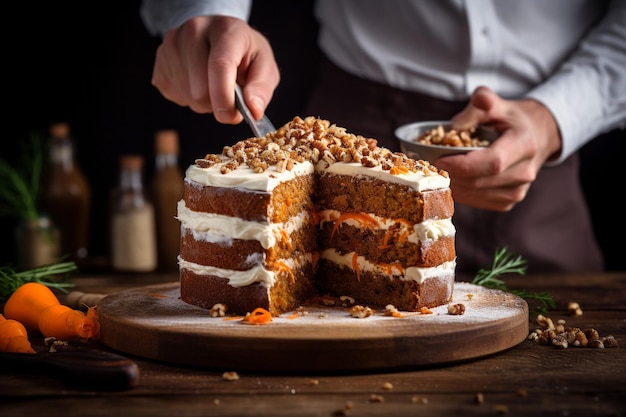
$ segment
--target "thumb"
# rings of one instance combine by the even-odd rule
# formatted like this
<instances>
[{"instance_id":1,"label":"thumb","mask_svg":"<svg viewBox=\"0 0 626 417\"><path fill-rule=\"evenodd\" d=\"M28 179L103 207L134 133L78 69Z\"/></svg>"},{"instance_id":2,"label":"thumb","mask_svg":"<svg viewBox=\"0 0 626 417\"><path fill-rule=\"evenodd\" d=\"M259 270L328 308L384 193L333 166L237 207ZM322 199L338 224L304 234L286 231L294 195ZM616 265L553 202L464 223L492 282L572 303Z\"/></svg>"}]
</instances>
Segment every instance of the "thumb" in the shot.
<instances>
[{"instance_id":1,"label":"thumb","mask_svg":"<svg viewBox=\"0 0 626 417\"><path fill-rule=\"evenodd\" d=\"M499 98L496 93L487 87L481 86L474 91L466 107L460 112L452 118L452 124L455 129L461 130L470 128L486 122L491 119L490 112L494 107L496 102Z\"/></svg>"}]
</instances>

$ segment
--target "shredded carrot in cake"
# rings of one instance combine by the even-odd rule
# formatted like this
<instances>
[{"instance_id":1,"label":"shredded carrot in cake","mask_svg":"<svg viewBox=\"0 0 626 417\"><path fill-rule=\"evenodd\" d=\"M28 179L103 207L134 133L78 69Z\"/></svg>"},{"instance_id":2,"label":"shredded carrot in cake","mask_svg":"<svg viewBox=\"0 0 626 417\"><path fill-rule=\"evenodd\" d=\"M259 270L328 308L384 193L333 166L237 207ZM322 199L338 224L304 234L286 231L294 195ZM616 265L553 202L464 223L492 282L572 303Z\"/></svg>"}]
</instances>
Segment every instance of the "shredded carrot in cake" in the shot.
<instances>
[{"instance_id":1,"label":"shredded carrot in cake","mask_svg":"<svg viewBox=\"0 0 626 417\"><path fill-rule=\"evenodd\" d=\"M404 275L404 269L401 264L402 263L396 262L391 264L389 263L378 263L377 266L382 269L385 273L389 275L393 275L394 268L395 269L399 270L399 274Z\"/></svg>"},{"instance_id":2,"label":"shredded carrot in cake","mask_svg":"<svg viewBox=\"0 0 626 417\"><path fill-rule=\"evenodd\" d=\"M358 265L358 254L355 252L352 257L352 266L353 268L356 272L357 277L357 281L361 282L360 281L360 271Z\"/></svg>"},{"instance_id":3,"label":"shredded carrot in cake","mask_svg":"<svg viewBox=\"0 0 626 417\"><path fill-rule=\"evenodd\" d=\"M272 317L271 313L267 310L259 307L254 310L246 315L241 321L245 323L258 325L259 324L267 324L272 321Z\"/></svg>"},{"instance_id":4,"label":"shredded carrot in cake","mask_svg":"<svg viewBox=\"0 0 626 417\"><path fill-rule=\"evenodd\" d=\"M295 283L295 275L292 269L286 264L282 262L278 261L274 263L274 267L277 272L286 272L290 276L292 283Z\"/></svg>"},{"instance_id":5,"label":"shredded carrot in cake","mask_svg":"<svg viewBox=\"0 0 626 417\"><path fill-rule=\"evenodd\" d=\"M331 233L331 240L336 231L343 222L349 219L352 219L362 224L368 228L373 229L379 226L378 221L371 216L365 213L345 213L340 216L335 222L333 229Z\"/></svg>"},{"instance_id":6,"label":"shredded carrot in cake","mask_svg":"<svg viewBox=\"0 0 626 417\"><path fill-rule=\"evenodd\" d=\"M311 223L314 225L318 225L320 224L321 218L319 212L315 211L311 211L310 213Z\"/></svg>"},{"instance_id":7,"label":"shredded carrot in cake","mask_svg":"<svg viewBox=\"0 0 626 417\"><path fill-rule=\"evenodd\" d=\"M283 229L282 230L281 228L280 233L283 243L285 243L286 247L289 249L293 249L293 246L289 237L288 233Z\"/></svg>"},{"instance_id":8,"label":"shredded carrot in cake","mask_svg":"<svg viewBox=\"0 0 626 417\"><path fill-rule=\"evenodd\" d=\"M316 271L318 262L319 262L320 256L319 252L314 252L311 254L312 258L312 266L315 271Z\"/></svg>"},{"instance_id":9,"label":"shredded carrot in cake","mask_svg":"<svg viewBox=\"0 0 626 417\"><path fill-rule=\"evenodd\" d=\"M387 230L383 239L383 241L382 245L380 245L379 244L378 249L382 250L387 249L390 247L389 242L392 233L391 229L387 229Z\"/></svg>"},{"instance_id":10,"label":"shredded carrot in cake","mask_svg":"<svg viewBox=\"0 0 626 417\"><path fill-rule=\"evenodd\" d=\"M287 316L287 319L294 319L298 317L299 317L299 313L297 312L294 313Z\"/></svg>"}]
</instances>

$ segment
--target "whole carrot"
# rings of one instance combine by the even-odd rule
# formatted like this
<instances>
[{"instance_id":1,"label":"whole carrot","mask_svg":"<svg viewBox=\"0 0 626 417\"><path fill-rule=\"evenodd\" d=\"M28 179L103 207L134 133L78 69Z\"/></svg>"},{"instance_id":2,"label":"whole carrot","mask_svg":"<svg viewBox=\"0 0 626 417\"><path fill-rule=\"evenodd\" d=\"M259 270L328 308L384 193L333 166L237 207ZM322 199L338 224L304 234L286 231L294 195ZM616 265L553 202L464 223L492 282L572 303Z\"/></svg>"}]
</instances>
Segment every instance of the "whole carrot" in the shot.
<instances>
[{"instance_id":1,"label":"whole carrot","mask_svg":"<svg viewBox=\"0 0 626 417\"><path fill-rule=\"evenodd\" d=\"M4 313L6 317L23 323L26 329L39 332L46 337L54 337L61 340L67 340L77 338L84 339L97 339L100 328L95 307L90 307L86 314L80 311L61 304L50 288L45 285L34 282L30 282L20 286L8 299L4 308Z\"/></svg>"},{"instance_id":2,"label":"whole carrot","mask_svg":"<svg viewBox=\"0 0 626 417\"><path fill-rule=\"evenodd\" d=\"M11 319L7 319L0 313L0 352L35 353L28 338L27 331L23 324L18 321Z\"/></svg>"}]
</instances>

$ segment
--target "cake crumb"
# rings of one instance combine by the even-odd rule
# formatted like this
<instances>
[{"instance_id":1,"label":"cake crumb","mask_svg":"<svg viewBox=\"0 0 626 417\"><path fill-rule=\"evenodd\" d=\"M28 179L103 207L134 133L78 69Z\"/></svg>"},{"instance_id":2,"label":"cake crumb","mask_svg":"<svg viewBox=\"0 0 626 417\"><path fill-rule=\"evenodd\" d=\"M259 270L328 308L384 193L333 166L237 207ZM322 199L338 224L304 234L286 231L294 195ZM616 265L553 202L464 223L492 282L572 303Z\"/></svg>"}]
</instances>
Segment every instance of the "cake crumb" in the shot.
<instances>
[{"instance_id":1,"label":"cake crumb","mask_svg":"<svg viewBox=\"0 0 626 417\"><path fill-rule=\"evenodd\" d=\"M415 404L422 404L424 405L429 403L428 398L422 396L416 395L411 398L411 402Z\"/></svg>"},{"instance_id":2,"label":"cake crumb","mask_svg":"<svg viewBox=\"0 0 626 417\"><path fill-rule=\"evenodd\" d=\"M388 391L393 389L393 384L389 382L384 382L381 387L384 390Z\"/></svg>"},{"instance_id":3,"label":"cake crumb","mask_svg":"<svg viewBox=\"0 0 626 417\"><path fill-rule=\"evenodd\" d=\"M476 404L480 405L484 404L484 394L481 392L477 392L475 395L475 396L474 400Z\"/></svg>"},{"instance_id":4,"label":"cake crumb","mask_svg":"<svg viewBox=\"0 0 626 417\"><path fill-rule=\"evenodd\" d=\"M231 371L226 371L228 372L224 372L222 376L223 379L229 381L235 381L239 380L239 376L237 372Z\"/></svg>"},{"instance_id":5,"label":"cake crumb","mask_svg":"<svg viewBox=\"0 0 626 417\"><path fill-rule=\"evenodd\" d=\"M360 305L355 305L349 309L349 312L352 317L359 318L366 318L375 314L375 310L374 310L369 307Z\"/></svg>"},{"instance_id":6,"label":"cake crumb","mask_svg":"<svg viewBox=\"0 0 626 417\"><path fill-rule=\"evenodd\" d=\"M449 304L448 307L448 314L453 315L463 315L465 312L465 305L460 303L456 303L458 304Z\"/></svg>"},{"instance_id":7,"label":"cake crumb","mask_svg":"<svg viewBox=\"0 0 626 417\"><path fill-rule=\"evenodd\" d=\"M583 315L583 312L579 304L580 303L578 303L574 301L570 301L568 304L568 310L570 314L575 316L578 317Z\"/></svg>"},{"instance_id":8,"label":"cake crumb","mask_svg":"<svg viewBox=\"0 0 626 417\"><path fill-rule=\"evenodd\" d=\"M378 394L371 394L369 401L369 402L374 403L383 403L384 401L384 397Z\"/></svg>"},{"instance_id":9,"label":"cake crumb","mask_svg":"<svg viewBox=\"0 0 626 417\"><path fill-rule=\"evenodd\" d=\"M224 317L227 311L227 307L226 305L221 303L218 303L213 305L209 312L210 316L213 317Z\"/></svg>"}]
</instances>

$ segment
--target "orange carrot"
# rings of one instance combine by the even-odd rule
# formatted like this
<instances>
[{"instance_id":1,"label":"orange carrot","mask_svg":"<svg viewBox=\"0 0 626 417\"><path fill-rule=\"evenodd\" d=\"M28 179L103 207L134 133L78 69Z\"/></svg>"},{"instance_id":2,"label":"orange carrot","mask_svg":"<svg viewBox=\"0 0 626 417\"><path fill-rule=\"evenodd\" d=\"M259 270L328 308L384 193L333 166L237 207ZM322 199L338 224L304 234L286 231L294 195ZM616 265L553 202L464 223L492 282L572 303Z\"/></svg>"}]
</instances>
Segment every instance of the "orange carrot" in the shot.
<instances>
[{"instance_id":1,"label":"orange carrot","mask_svg":"<svg viewBox=\"0 0 626 417\"><path fill-rule=\"evenodd\" d=\"M11 319L7 319L0 313L0 352L36 353L28 339L27 331L23 324L18 321Z\"/></svg>"},{"instance_id":2,"label":"orange carrot","mask_svg":"<svg viewBox=\"0 0 626 417\"><path fill-rule=\"evenodd\" d=\"M34 282L30 282L20 286L9 298L4 306L4 313L6 317L21 322L28 330L37 331L47 337L54 337L61 340L67 340L77 338L84 340L97 338L100 328L95 307L89 307L87 314L60 304L59 300L47 286Z\"/></svg>"},{"instance_id":3,"label":"orange carrot","mask_svg":"<svg viewBox=\"0 0 626 417\"><path fill-rule=\"evenodd\" d=\"M263 308L257 308L251 312L253 313L248 313L242 320L243 322L251 324L266 324L272 321L272 317L271 313L267 310Z\"/></svg>"}]
</instances>

